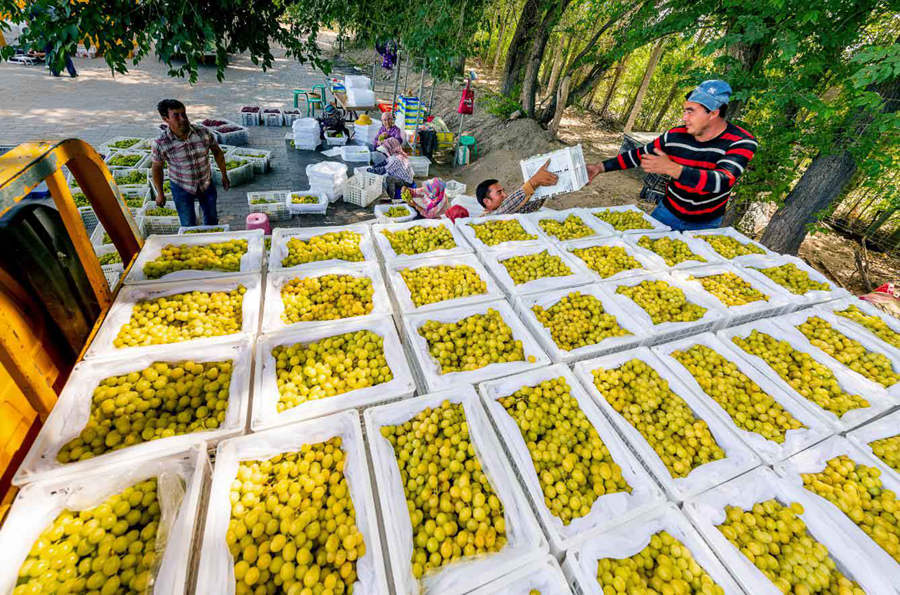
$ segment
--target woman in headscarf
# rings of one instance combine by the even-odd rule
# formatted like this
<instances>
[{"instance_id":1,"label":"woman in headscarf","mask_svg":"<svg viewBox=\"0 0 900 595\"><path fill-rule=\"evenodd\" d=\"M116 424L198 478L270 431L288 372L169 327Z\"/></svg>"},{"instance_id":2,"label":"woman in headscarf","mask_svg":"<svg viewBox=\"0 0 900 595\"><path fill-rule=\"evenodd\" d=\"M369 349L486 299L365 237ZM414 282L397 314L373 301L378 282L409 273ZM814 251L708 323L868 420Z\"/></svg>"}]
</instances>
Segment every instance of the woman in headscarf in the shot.
<instances>
[{"instance_id":1,"label":"woman in headscarf","mask_svg":"<svg viewBox=\"0 0 900 595\"><path fill-rule=\"evenodd\" d=\"M350 133L346 126L344 110L336 108L333 104L327 104L323 110L322 115L318 118L320 125L321 137L324 141L326 131L330 132L333 136L337 133L341 133L349 137Z\"/></svg>"},{"instance_id":2,"label":"woman in headscarf","mask_svg":"<svg viewBox=\"0 0 900 595\"><path fill-rule=\"evenodd\" d=\"M423 218L440 218L447 210L450 202L445 193L445 183L438 178L434 178L427 182L420 188L416 188L411 190L408 196L404 197L409 205L413 207Z\"/></svg>"},{"instance_id":3,"label":"woman in headscarf","mask_svg":"<svg viewBox=\"0 0 900 595\"><path fill-rule=\"evenodd\" d=\"M388 158L381 164L370 167L368 171L384 176L384 189L390 198L399 198L400 189L413 186L414 173L407 156L403 151L400 142L392 137L385 140L379 147L377 153L383 153Z\"/></svg>"},{"instance_id":4,"label":"woman in headscarf","mask_svg":"<svg viewBox=\"0 0 900 595\"><path fill-rule=\"evenodd\" d=\"M376 151L372 155L372 161L373 165L381 165L387 158L386 153L377 151L387 138L393 138L400 142L401 146L403 142L402 134L400 130L394 123L394 118L392 113L388 112L384 112L381 116L382 125L375 140L375 145Z\"/></svg>"}]
</instances>

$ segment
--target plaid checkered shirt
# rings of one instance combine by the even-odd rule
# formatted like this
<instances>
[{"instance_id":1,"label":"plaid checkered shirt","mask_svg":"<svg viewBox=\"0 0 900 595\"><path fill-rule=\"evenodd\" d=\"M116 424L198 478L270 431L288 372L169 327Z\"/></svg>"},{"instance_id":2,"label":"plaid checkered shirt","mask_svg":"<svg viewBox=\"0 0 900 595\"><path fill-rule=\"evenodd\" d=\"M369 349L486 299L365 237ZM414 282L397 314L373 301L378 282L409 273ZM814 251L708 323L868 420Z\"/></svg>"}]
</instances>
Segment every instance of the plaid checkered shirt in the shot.
<instances>
[{"instance_id":1,"label":"plaid checkered shirt","mask_svg":"<svg viewBox=\"0 0 900 595\"><path fill-rule=\"evenodd\" d=\"M217 146L217 142L210 131L205 128L191 124L189 133L186 139L180 139L168 128L162 131L159 137L151 142L151 159L153 163L163 163L167 166L169 179L187 192L198 194L207 188L211 182L211 168L209 158L210 149Z\"/></svg>"}]
</instances>

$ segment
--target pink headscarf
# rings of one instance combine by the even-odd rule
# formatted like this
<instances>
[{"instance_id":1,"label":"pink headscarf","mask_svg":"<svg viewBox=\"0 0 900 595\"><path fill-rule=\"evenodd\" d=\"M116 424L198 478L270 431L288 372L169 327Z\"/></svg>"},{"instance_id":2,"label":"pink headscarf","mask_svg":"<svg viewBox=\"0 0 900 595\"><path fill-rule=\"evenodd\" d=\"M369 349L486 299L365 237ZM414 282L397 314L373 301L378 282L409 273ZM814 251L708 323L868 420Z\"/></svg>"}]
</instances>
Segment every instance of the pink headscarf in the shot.
<instances>
[{"instance_id":1,"label":"pink headscarf","mask_svg":"<svg viewBox=\"0 0 900 595\"><path fill-rule=\"evenodd\" d=\"M383 141L380 146L385 148L389 156L393 155L397 155L405 159L408 156L403 151L400 143L397 139L392 137L389 137Z\"/></svg>"}]
</instances>

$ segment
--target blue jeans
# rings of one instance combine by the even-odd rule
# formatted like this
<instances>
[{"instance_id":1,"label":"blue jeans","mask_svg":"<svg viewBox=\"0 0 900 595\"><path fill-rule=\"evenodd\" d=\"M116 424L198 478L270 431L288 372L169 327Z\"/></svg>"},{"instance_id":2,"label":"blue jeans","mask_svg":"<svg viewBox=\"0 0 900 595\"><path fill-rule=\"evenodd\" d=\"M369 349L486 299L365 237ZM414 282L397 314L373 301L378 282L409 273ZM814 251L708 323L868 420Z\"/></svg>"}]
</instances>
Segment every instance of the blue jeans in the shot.
<instances>
[{"instance_id":1,"label":"blue jeans","mask_svg":"<svg viewBox=\"0 0 900 595\"><path fill-rule=\"evenodd\" d=\"M720 227L722 220L722 215L716 218L708 221L699 222L683 220L665 206L664 202L661 200L650 216L670 227L675 231L698 230L714 228Z\"/></svg>"},{"instance_id":2,"label":"blue jeans","mask_svg":"<svg viewBox=\"0 0 900 595\"><path fill-rule=\"evenodd\" d=\"M214 182L210 182L209 186L198 194L190 193L173 182L170 183L173 199L179 216L181 227L192 227L197 225L194 203L195 198L200 206L202 212L204 225L217 225L218 221L216 205L217 193Z\"/></svg>"}]
</instances>

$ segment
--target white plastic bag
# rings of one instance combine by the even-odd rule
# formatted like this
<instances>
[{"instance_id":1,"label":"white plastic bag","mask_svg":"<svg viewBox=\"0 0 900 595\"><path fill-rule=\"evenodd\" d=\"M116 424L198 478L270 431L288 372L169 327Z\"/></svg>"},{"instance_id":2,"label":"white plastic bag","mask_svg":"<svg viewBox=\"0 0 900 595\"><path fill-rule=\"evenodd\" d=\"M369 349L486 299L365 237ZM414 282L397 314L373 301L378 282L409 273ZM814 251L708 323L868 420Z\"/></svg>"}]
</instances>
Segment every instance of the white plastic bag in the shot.
<instances>
[{"instance_id":1,"label":"white plastic bag","mask_svg":"<svg viewBox=\"0 0 900 595\"><path fill-rule=\"evenodd\" d=\"M506 248L531 246L541 244L541 232L527 215L516 214L500 215L486 214L480 217L456 218L454 224L478 254L488 251L494 251ZM534 236L532 240L508 241L490 246L478 239L472 225L476 226L498 220L517 220L527 235Z\"/></svg>"},{"instance_id":2,"label":"white plastic bag","mask_svg":"<svg viewBox=\"0 0 900 595\"><path fill-rule=\"evenodd\" d=\"M655 272L664 271L667 267L659 256L627 242L621 238L617 236L604 238L587 238L560 243L560 248L578 259L595 281L613 281L649 272ZM603 277L590 268L584 260L576 254L575 251L596 246L609 247L618 247L624 249L626 253L637 261L643 268L627 269L607 277Z\"/></svg>"},{"instance_id":3,"label":"white plastic bag","mask_svg":"<svg viewBox=\"0 0 900 595\"><path fill-rule=\"evenodd\" d=\"M511 571L542 560L547 552L547 545L496 439L478 402L478 397L471 385L458 385L453 388L407 400L368 409L363 414L379 501L395 591L399 594L428 593L455 595L465 593ZM471 444L491 487L503 505L507 543L499 552L459 560L427 575L419 582L413 577L411 566L413 536L405 494L393 448L380 431L381 426L401 424L411 419L424 409L439 407L444 400L463 405Z\"/></svg>"},{"instance_id":4,"label":"white plastic bag","mask_svg":"<svg viewBox=\"0 0 900 595\"><path fill-rule=\"evenodd\" d=\"M63 510L82 510L95 507L110 497L141 481L157 477L161 520L157 534L157 546L165 548L154 576L153 593L159 595L188 592L193 558L197 550L194 543L195 531L199 531L198 519L202 490L210 469L205 445L201 443L179 452L148 458L134 458L107 465L97 465L81 474L56 480L40 481L27 485L19 491L0 532L0 557L5 562L0 569L0 592L12 594L19 570L37 538Z\"/></svg>"},{"instance_id":5,"label":"white plastic bag","mask_svg":"<svg viewBox=\"0 0 900 595\"><path fill-rule=\"evenodd\" d=\"M569 217L574 215L593 231L593 234L576 239L584 239L589 238L594 239L612 237L617 236L617 232L610 226L592 215L588 210L581 208L572 208L559 211L551 211L546 209L542 209L528 215L527 216L540 231L541 237L549 242L558 243L564 241L544 230L541 226L541 221L548 220L563 222Z\"/></svg>"},{"instance_id":6,"label":"white plastic bag","mask_svg":"<svg viewBox=\"0 0 900 595\"><path fill-rule=\"evenodd\" d=\"M514 301L514 306L522 319L539 342L552 361L570 364L576 361L599 356L640 346L645 339L648 331L640 322L626 313L608 294L599 284L589 284L572 288L567 288L520 297ZM614 316L619 326L630 332L630 335L608 337L595 344L587 345L570 350L564 350L556 344L549 329L539 322L531 307L538 305L547 310L572 292L593 296L601 302L605 312Z\"/></svg>"},{"instance_id":7,"label":"white plastic bag","mask_svg":"<svg viewBox=\"0 0 900 595\"><path fill-rule=\"evenodd\" d=\"M682 501L760 465L760 460L737 436L726 423L713 414L702 398L689 389L661 360L646 347L577 363L574 369L576 375L588 391L638 454L673 500ZM711 434L726 455L722 458L696 467L685 477L675 478L643 435L615 410L595 385L593 371L600 368L613 369L632 359L637 359L644 362L669 384L669 389L684 401L697 418L705 421Z\"/></svg>"},{"instance_id":8,"label":"white plastic bag","mask_svg":"<svg viewBox=\"0 0 900 595\"><path fill-rule=\"evenodd\" d=\"M748 510L753 504L774 498L786 506L798 499L786 483L764 466L708 492L684 504L684 510L691 520L747 593L766 595L780 595L781 591L721 533L717 526L725 521L725 507L729 505ZM816 507L804 506L804 511L800 516L812 538L824 545L840 571L848 578L859 583L866 593L887 595L893 591L880 572L868 559L859 555L858 547L847 538L842 531L835 531L833 523Z\"/></svg>"},{"instance_id":9,"label":"white plastic bag","mask_svg":"<svg viewBox=\"0 0 900 595\"><path fill-rule=\"evenodd\" d=\"M400 223L376 224L372 226L372 234L384 262L396 260L408 260L444 256L456 256L473 252L463 237L450 220L445 218L431 219L416 220ZM415 227L431 228L438 227L443 227L451 233L455 246L454 248L440 249L418 254L399 254L393 248L384 232L395 232L403 230L408 230Z\"/></svg>"},{"instance_id":10,"label":"white plastic bag","mask_svg":"<svg viewBox=\"0 0 900 595\"><path fill-rule=\"evenodd\" d=\"M286 267L281 263L288 255L287 241L293 238L306 241L315 236L344 231L351 231L362 235L358 246L366 262L374 262L378 261L369 225L363 224L356 224L345 226L311 227L297 228L277 228L273 230L271 246L269 257L269 271L310 268L338 264L345 264L354 262L335 259L309 262L292 267Z\"/></svg>"},{"instance_id":11,"label":"white plastic bag","mask_svg":"<svg viewBox=\"0 0 900 595\"><path fill-rule=\"evenodd\" d=\"M406 341L429 391L439 390L463 383L472 384L499 377L509 375L549 363L549 358L540 348L537 341L530 333L506 301L498 300L449 309L439 310L404 316L403 325ZM486 314L489 309L495 309L512 331L514 340L521 340L523 345L523 361L494 363L475 370L441 373L439 365L431 356L426 339L418 333L418 329L427 321L432 320L444 323L455 322L476 314Z\"/></svg>"},{"instance_id":12,"label":"white plastic bag","mask_svg":"<svg viewBox=\"0 0 900 595\"><path fill-rule=\"evenodd\" d=\"M833 433L831 425L822 417L755 368L740 355L740 349L726 344L710 332L654 347L653 350L668 367L696 394L703 398L705 404L716 414L767 463L774 464L824 439ZM770 440L757 433L740 428L734 422L730 414L716 401L704 391L691 373L670 354L675 351L686 351L695 345L703 345L737 366L740 371L783 407L785 411L803 424L803 428L788 430L782 443Z\"/></svg>"},{"instance_id":13,"label":"white plastic bag","mask_svg":"<svg viewBox=\"0 0 900 595\"><path fill-rule=\"evenodd\" d=\"M251 417L251 426L254 431L320 416L351 408L356 408L412 396L415 386L392 319L388 316L377 317L336 322L305 329L290 329L261 336L257 343L254 385L254 404ZM386 361L392 372L394 378L388 382L354 390L330 397L306 401L294 407L279 413L276 406L280 398L276 375L276 362L271 352L276 346L312 342L341 334L369 330L383 338L383 350Z\"/></svg>"},{"instance_id":14,"label":"white plastic bag","mask_svg":"<svg viewBox=\"0 0 900 595\"><path fill-rule=\"evenodd\" d=\"M728 236L745 245L751 245L764 251L764 255L777 256L778 254L772 251L760 243L753 240L732 227L710 229L682 232L682 235L688 236L703 242L709 245L703 238L705 236ZM729 259L717 252L720 259L736 263L740 263L747 259L750 255L739 256Z\"/></svg>"},{"instance_id":15,"label":"white plastic bag","mask_svg":"<svg viewBox=\"0 0 900 595\"><path fill-rule=\"evenodd\" d=\"M483 252L479 254L486 267L494 276L507 295L511 297L564 288L574 287L591 283L593 279L586 266L578 259L570 254L565 253L552 243L544 242L533 246L517 246L489 252ZM540 254L545 251L551 257L558 257L568 268L571 274L564 276L557 276L545 277L518 284L511 277L503 261L516 257Z\"/></svg>"},{"instance_id":16,"label":"white plastic bag","mask_svg":"<svg viewBox=\"0 0 900 595\"><path fill-rule=\"evenodd\" d=\"M538 590L543 595L569 595L571 592L567 584L566 579L555 558L548 556L540 564L536 563L523 567L468 593L468 595L494 595L500 593L511 595L529 595L532 590Z\"/></svg>"},{"instance_id":17,"label":"white plastic bag","mask_svg":"<svg viewBox=\"0 0 900 595\"><path fill-rule=\"evenodd\" d=\"M852 305L857 307L865 315L870 316L874 316L882 320L893 332L900 333L900 320L882 311L875 306L864 300L852 297L845 299L832 301L818 305L818 309L829 311L859 331L882 343L886 346L896 349L894 346L880 338L870 329L838 313L845 310Z\"/></svg>"},{"instance_id":18,"label":"white plastic bag","mask_svg":"<svg viewBox=\"0 0 900 595\"><path fill-rule=\"evenodd\" d=\"M216 453L216 462L209 495L201 558L198 570L196 593L233 595L235 591L234 562L226 543L226 534L231 517L231 505L229 498L232 482L236 477L240 462L250 460L265 460L282 453L299 451L304 444L317 444L338 436L343 440L341 447L346 456L343 472L346 477L356 519L356 526L364 537L365 554L356 561L357 581L352 587L357 595L377 595L388 592L375 508L358 412L353 410L321 418L225 441L220 444Z\"/></svg>"},{"instance_id":19,"label":"white plastic bag","mask_svg":"<svg viewBox=\"0 0 900 595\"><path fill-rule=\"evenodd\" d=\"M671 228L655 219L641 209L634 205L622 205L618 206L611 206L599 208L590 208L589 211L594 214L605 212L621 212L632 211L640 214L644 220L650 227L645 229L632 229L615 232L621 235L638 234L643 234L656 231L669 231Z\"/></svg>"},{"instance_id":20,"label":"white plastic bag","mask_svg":"<svg viewBox=\"0 0 900 595\"><path fill-rule=\"evenodd\" d=\"M623 236L626 242L655 254L660 257L668 270L691 268L704 265L722 263L723 259L705 242L676 231L664 231L660 232L652 232L629 234ZM652 241L667 238L676 242L680 241L687 245L690 251L698 257L683 261L673 265L668 265L663 257L650 248L645 248L639 244L640 240L646 236Z\"/></svg>"},{"instance_id":21,"label":"white plastic bag","mask_svg":"<svg viewBox=\"0 0 900 595\"><path fill-rule=\"evenodd\" d=\"M512 463L512 469L528 495L533 508L549 540L551 554L558 556L578 545L590 532L622 523L665 501L664 495L576 379L570 370L562 363L480 384L478 388L483 404L504 448ZM622 476L632 490L607 494L594 499L589 515L573 519L567 526L546 507L544 494L530 453L518 424L498 400L514 393L525 386L536 386L543 381L563 377L570 387L570 393L609 451L613 461L621 468Z\"/></svg>"},{"instance_id":22,"label":"white plastic bag","mask_svg":"<svg viewBox=\"0 0 900 595\"><path fill-rule=\"evenodd\" d=\"M785 255L766 256L755 255L744 257L738 265L749 270L752 275L760 276L774 287L777 287L796 309L803 308L813 304L850 297L850 293L841 288L834 282L830 280L797 257ZM798 269L805 271L811 280L828 284L830 290L811 290L802 295L792 294L788 289L773 281L759 269L782 266L790 263L795 264Z\"/></svg>"},{"instance_id":23,"label":"white plastic bag","mask_svg":"<svg viewBox=\"0 0 900 595\"><path fill-rule=\"evenodd\" d=\"M849 440L880 466L883 471L883 475L891 475L895 481L900 481L900 473L875 454L871 446L872 442L882 439L897 436L900 432L900 410L857 428L846 435Z\"/></svg>"},{"instance_id":24,"label":"white plastic bag","mask_svg":"<svg viewBox=\"0 0 900 595\"><path fill-rule=\"evenodd\" d=\"M250 273L258 273L261 269L263 245L263 229L219 232L171 236L152 236L146 240L143 247L125 280L126 285L213 278ZM225 242L232 240L247 240L247 250L241 257L239 271L206 270L180 270L169 273L155 279L149 279L144 272L145 265L161 256L162 250L169 245L180 246L188 245L197 246Z\"/></svg>"}]
</instances>

